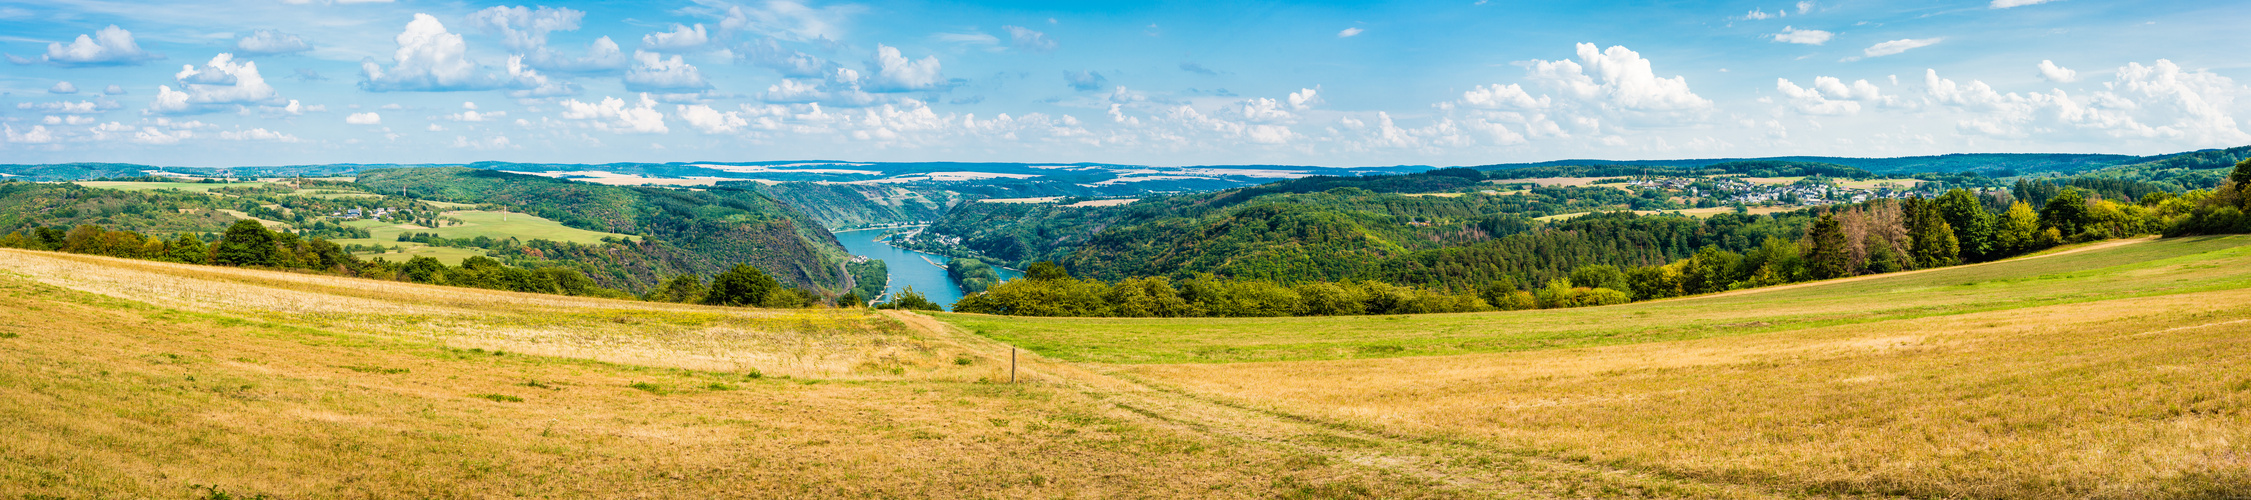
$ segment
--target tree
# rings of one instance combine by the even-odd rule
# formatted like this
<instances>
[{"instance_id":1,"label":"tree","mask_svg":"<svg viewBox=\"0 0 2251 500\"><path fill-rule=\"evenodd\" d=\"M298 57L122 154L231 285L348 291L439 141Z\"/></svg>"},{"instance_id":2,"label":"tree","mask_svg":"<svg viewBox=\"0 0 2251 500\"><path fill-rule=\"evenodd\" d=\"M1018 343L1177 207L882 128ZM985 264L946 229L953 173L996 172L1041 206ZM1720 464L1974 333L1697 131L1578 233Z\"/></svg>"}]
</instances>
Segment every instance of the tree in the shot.
<instances>
[{"instance_id":1,"label":"tree","mask_svg":"<svg viewBox=\"0 0 2251 500\"><path fill-rule=\"evenodd\" d=\"M1059 265L1050 261L1043 261L1030 264L1026 269L1026 278L1041 281L1068 279L1072 277Z\"/></svg>"},{"instance_id":2,"label":"tree","mask_svg":"<svg viewBox=\"0 0 2251 500\"><path fill-rule=\"evenodd\" d=\"M708 291L702 300L703 304L737 306L753 306L765 304L771 295L781 288L776 280L757 268L744 264L737 264L733 268L714 277Z\"/></svg>"},{"instance_id":3,"label":"tree","mask_svg":"<svg viewBox=\"0 0 2251 500\"><path fill-rule=\"evenodd\" d=\"M1923 209L1934 211L1951 229L1959 250L1957 256L1964 261L1978 261L1989 260L1992 253L1992 233L1993 215L1987 211L1977 196L1964 189L1954 189L1924 205Z\"/></svg>"},{"instance_id":4,"label":"tree","mask_svg":"<svg viewBox=\"0 0 2251 500\"><path fill-rule=\"evenodd\" d=\"M238 266L273 266L280 262L278 249L275 244L275 235L256 220L242 220L231 225L218 244L213 260L215 264Z\"/></svg>"},{"instance_id":5,"label":"tree","mask_svg":"<svg viewBox=\"0 0 2251 500\"><path fill-rule=\"evenodd\" d=\"M2059 233L2068 238L2081 233L2089 220L2089 212L2084 194L2076 188L2066 188L2050 199L2040 211L2040 218L2044 226L2057 229Z\"/></svg>"},{"instance_id":6,"label":"tree","mask_svg":"<svg viewBox=\"0 0 2251 500\"><path fill-rule=\"evenodd\" d=\"M402 266L400 275L410 281L420 283L441 283L443 274L448 266L433 258L425 256L418 256L412 258Z\"/></svg>"},{"instance_id":7,"label":"tree","mask_svg":"<svg viewBox=\"0 0 2251 500\"><path fill-rule=\"evenodd\" d=\"M856 292L847 292L836 299L839 307L857 308L865 306L865 300L858 296Z\"/></svg>"},{"instance_id":8,"label":"tree","mask_svg":"<svg viewBox=\"0 0 2251 500\"><path fill-rule=\"evenodd\" d=\"M878 305L880 309L895 309L940 311L944 309L940 305L929 300L910 286L897 293L891 302ZM963 311L967 313L976 311Z\"/></svg>"},{"instance_id":9,"label":"tree","mask_svg":"<svg viewBox=\"0 0 2251 500\"><path fill-rule=\"evenodd\" d=\"M2025 202L2015 202L1996 222L1995 233L1995 257L2011 256L2035 250L2041 235L2040 217Z\"/></svg>"},{"instance_id":10,"label":"tree","mask_svg":"<svg viewBox=\"0 0 2251 500\"><path fill-rule=\"evenodd\" d=\"M1943 208L1926 206L1924 210L1918 210L1914 217L1913 231L1910 235L1912 262L1916 267L1925 268L1940 267L1954 264L1963 252L1955 230L1949 223L1941 218ZM1982 207L1975 209L1982 213Z\"/></svg>"},{"instance_id":11,"label":"tree","mask_svg":"<svg viewBox=\"0 0 2251 500\"><path fill-rule=\"evenodd\" d=\"M166 251L163 260L185 263L203 264L209 253L209 247L193 234L182 233L166 245Z\"/></svg>"},{"instance_id":12,"label":"tree","mask_svg":"<svg viewBox=\"0 0 2251 500\"><path fill-rule=\"evenodd\" d=\"M1807 253L1809 271L1814 279L1827 279L1846 276L1852 272L1847 238L1840 225L1831 214L1825 214L1808 229L1807 237L1810 242L1810 249Z\"/></svg>"},{"instance_id":13,"label":"tree","mask_svg":"<svg viewBox=\"0 0 2251 500\"><path fill-rule=\"evenodd\" d=\"M667 281L651 296L650 300L666 302L695 303L702 302L708 290L700 276L693 274L684 274Z\"/></svg>"},{"instance_id":14,"label":"tree","mask_svg":"<svg viewBox=\"0 0 2251 500\"><path fill-rule=\"evenodd\" d=\"M2251 157L2248 157L2236 163L2229 179L2231 183L2241 185L2247 183L2251 183ZM2238 189L2243 189L2240 185Z\"/></svg>"}]
</instances>

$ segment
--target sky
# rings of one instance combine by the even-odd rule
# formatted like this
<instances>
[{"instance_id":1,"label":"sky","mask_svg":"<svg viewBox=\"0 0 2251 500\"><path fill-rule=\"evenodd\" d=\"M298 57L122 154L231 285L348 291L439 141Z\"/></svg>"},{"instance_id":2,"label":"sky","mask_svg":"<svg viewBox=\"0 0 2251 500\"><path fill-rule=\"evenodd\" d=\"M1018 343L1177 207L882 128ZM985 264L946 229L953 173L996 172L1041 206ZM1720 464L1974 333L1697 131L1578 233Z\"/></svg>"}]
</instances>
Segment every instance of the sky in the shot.
<instances>
[{"instance_id":1,"label":"sky","mask_svg":"<svg viewBox=\"0 0 2251 500\"><path fill-rule=\"evenodd\" d=\"M0 1L0 163L123 162L191 166L504 161L568 163L783 160L1089 162L1138 164L1465 165L1569 159L1655 159L1816 155L1870 157L1982 152L2154 154L2251 144L2251 59L2240 55L2251 43L2251 2L2047 0L1916 1L1578 2L1480 0L1377 2L1052 2L586 1L531 4L404 0Z\"/></svg>"}]
</instances>

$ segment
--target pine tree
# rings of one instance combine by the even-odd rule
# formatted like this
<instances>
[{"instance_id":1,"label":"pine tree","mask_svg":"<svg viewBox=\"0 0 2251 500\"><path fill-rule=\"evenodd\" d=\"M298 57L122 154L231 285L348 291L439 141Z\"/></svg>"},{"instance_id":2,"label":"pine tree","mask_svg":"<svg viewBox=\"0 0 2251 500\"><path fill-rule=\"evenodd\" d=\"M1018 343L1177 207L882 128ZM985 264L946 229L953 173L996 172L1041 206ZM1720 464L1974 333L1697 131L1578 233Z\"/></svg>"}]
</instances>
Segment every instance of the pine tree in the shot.
<instances>
[{"instance_id":1,"label":"pine tree","mask_svg":"<svg viewBox=\"0 0 2251 500\"><path fill-rule=\"evenodd\" d=\"M1832 214L1825 214L1808 229L1807 237L1811 242L1811 248L1807 255L1809 270L1814 279L1827 279L1845 276L1851 273L1850 253L1848 247L1849 243L1839 223Z\"/></svg>"}]
</instances>

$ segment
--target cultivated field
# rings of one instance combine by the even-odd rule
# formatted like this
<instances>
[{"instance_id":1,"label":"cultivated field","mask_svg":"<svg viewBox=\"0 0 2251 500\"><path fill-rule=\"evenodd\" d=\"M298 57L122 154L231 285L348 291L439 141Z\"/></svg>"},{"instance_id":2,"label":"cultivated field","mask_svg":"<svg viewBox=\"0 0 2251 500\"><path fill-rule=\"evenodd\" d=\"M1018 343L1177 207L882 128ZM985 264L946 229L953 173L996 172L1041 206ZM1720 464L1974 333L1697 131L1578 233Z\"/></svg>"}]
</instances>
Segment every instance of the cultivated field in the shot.
<instances>
[{"instance_id":1,"label":"cultivated field","mask_svg":"<svg viewBox=\"0 0 2251 500\"><path fill-rule=\"evenodd\" d=\"M473 256L486 255L482 249L431 246L418 243L397 241L398 236L405 233L430 233L448 239L465 239L483 236L499 239L514 237L524 241L537 239L588 244L598 244L605 237L629 239L633 236L571 228L554 221L527 214L508 212L463 210L443 213L443 216L462 220L462 224L428 228L418 226L394 224L368 219L346 222L351 226L369 229L370 238L336 239L330 241L341 245L358 244L402 247L401 251L359 255L364 258L383 258L397 263L419 256L431 257L451 265Z\"/></svg>"},{"instance_id":2,"label":"cultivated field","mask_svg":"<svg viewBox=\"0 0 2251 500\"><path fill-rule=\"evenodd\" d=\"M1598 308L1433 316L1186 320L1001 318L951 313L939 317L968 329L1097 371L1210 401L1408 439L1452 441L1527 457L1586 463L1711 485L1733 485L1783 493L2026 498L2242 498L2251 492L2251 307L2251 237L2116 241L1997 263Z\"/></svg>"}]
</instances>

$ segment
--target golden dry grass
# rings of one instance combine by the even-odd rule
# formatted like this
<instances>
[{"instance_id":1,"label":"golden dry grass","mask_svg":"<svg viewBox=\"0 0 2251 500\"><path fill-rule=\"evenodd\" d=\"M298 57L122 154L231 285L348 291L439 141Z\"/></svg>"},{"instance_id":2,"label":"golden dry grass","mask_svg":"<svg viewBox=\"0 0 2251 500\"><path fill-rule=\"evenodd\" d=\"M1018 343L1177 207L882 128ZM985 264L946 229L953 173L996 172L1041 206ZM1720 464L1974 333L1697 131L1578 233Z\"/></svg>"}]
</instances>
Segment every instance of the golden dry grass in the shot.
<instances>
[{"instance_id":1,"label":"golden dry grass","mask_svg":"<svg viewBox=\"0 0 2251 500\"><path fill-rule=\"evenodd\" d=\"M595 335L638 336L652 329L612 318L672 320L716 315L765 329L796 312L738 311L387 284L334 278L15 251L0 254L0 498L181 498L268 495L278 498L707 497L1098 497L1455 496L1446 486L1310 452L1199 431L1134 413L1060 383L994 384L977 380L1005 368L988 355L951 346L868 313L851 313L874 326L834 334L925 343L950 358L935 366L897 365L832 377L754 377L748 372L636 366L461 347L478 330L599 327ZM428 328L360 317L414 316L448 326Z\"/></svg>"},{"instance_id":2,"label":"golden dry grass","mask_svg":"<svg viewBox=\"0 0 2251 500\"><path fill-rule=\"evenodd\" d=\"M1355 359L1354 349L1283 349L1314 360L1228 363L1089 365L1189 395L1369 431L1473 442L1475 448L1589 463L1709 484L1744 485L1805 493L1994 498L2240 498L2251 494L2251 307L2251 256L2242 237L2114 242L2034 259L1605 308L1405 318L1335 318L1350 338L1412 346L1421 341L1478 342L1468 331L1481 322L1546 343L1576 331L1592 336L1671 324L1693 331L1698 324L1744 327L1749 331L1642 340L1635 343L1460 355ZM1214 320L1127 340L1144 352L1058 349L1069 356L1108 359L1179 359L1162 353L1175 348L1269 349L1328 338L1308 321ZM1071 344L1075 339L1022 337L1058 325L954 315L947 319L1043 345ZM1104 330L1137 327L1090 319Z\"/></svg>"}]
</instances>

